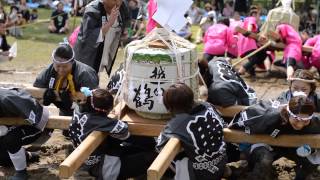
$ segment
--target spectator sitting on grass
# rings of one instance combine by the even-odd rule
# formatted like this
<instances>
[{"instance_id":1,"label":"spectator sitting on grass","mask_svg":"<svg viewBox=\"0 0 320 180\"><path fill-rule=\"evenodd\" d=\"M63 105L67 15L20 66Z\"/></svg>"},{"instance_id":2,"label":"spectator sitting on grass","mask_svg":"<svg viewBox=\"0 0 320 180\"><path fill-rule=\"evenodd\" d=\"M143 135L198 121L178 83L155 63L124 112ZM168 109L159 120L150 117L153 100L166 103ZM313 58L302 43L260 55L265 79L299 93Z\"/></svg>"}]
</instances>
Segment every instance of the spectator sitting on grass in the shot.
<instances>
[{"instance_id":1,"label":"spectator sitting on grass","mask_svg":"<svg viewBox=\"0 0 320 180\"><path fill-rule=\"evenodd\" d=\"M32 9L32 10L29 21L32 22L36 21L38 18L38 13L37 9Z\"/></svg>"},{"instance_id":2,"label":"spectator sitting on grass","mask_svg":"<svg viewBox=\"0 0 320 180\"><path fill-rule=\"evenodd\" d=\"M51 16L51 20L48 28L50 33L61 33L59 34L67 33L69 29L68 26L68 14L63 10L64 6L62 2L58 2L57 7L57 9L53 12Z\"/></svg>"},{"instance_id":3,"label":"spectator sitting on grass","mask_svg":"<svg viewBox=\"0 0 320 180\"><path fill-rule=\"evenodd\" d=\"M21 5L19 7L19 11L21 14L24 22L29 22L30 17L30 13L29 9L26 4L26 2L21 2Z\"/></svg>"},{"instance_id":4,"label":"spectator sitting on grass","mask_svg":"<svg viewBox=\"0 0 320 180\"><path fill-rule=\"evenodd\" d=\"M18 26L21 26L23 24L23 20L22 15L19 11L19 8L16 6L11 6L10 11L10 13L8 17L8 21L6 25L8 28L9 26L9 31L10 35L17 37L21 37L23 35L21 27Z\"/></svg>"},{"instance_id":5,"label":"spectator sitting on grass","mask_svg":"<svg viewBox=\"0 0 320 180\"><path fill-rule=\"evenodd\" d=\"M4 59L2 58L9 56L9 60L12 60L12 57L10 57L10 53L9 52L10 46L7 42L6 37L6 31L5 24L6 20L3 15L1 18L0 16L0 62Z\"/></svg>"}]
</instances>

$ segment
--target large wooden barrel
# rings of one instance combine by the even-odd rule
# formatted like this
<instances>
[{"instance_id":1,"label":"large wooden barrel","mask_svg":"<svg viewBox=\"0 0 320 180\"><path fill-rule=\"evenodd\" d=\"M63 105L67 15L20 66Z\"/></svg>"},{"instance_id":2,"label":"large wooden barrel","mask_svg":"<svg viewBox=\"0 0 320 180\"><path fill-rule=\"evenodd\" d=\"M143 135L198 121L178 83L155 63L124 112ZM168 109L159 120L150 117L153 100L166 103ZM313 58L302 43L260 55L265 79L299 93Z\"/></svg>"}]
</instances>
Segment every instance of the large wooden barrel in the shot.
<instances>
[{"instance_id":1,"label":"large wooden barrel","mask_svg":"<svg viewBox=\"0 0 320 180\"><path fill-rule=\"evenodd\" d=\"M123 85L124 99L128 106L142 116L154 119L162 119L167 118L169 113L163 104L162 97L162 92L175 82L185 82L194 92L196 100L198 97L198 71L196 45L184 40L183 43L174 40L180 38L173 34L160 36L168 43L161 42L157 39L152 39L149 41L140 42L145 44L145 47L138 42L134 42L126 48L126 78ZM163 33L164 29L157 29ZM176 46L172 47L173 42Z\"/></svg>"}]
</instances>

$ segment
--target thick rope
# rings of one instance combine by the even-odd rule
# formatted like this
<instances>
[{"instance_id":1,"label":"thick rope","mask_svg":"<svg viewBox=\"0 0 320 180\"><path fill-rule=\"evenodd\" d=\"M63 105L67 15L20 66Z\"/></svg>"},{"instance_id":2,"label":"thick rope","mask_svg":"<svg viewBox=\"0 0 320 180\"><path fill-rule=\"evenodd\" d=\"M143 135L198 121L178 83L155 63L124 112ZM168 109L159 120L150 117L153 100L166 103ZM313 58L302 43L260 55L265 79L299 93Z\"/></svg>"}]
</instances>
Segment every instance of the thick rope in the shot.
<instances>
[{"instance_id":1,"label":"thick rope","mask_svg":"<svg viewBox=\"0 0 320 180\"><path fill-rule=\"evenodd\" d=\"M257 53L271 45L273 42L274 41L269 40L267 43L257 49L246 56L238 60L234 63L232 64L232 68L233 67L247 59L251 57Z\"/></svg>"},{"instance_id":2,"label":"thick rope","mask_svg":"<svg viewBox=\"0 0 320 180\"><path fill-rule=\"evenodd\" d=\"M184 77L182 65L183 65L182 61L178 48L182 47L190 49L194 49L196 47L188 41L176 35L171 32L169 32L164 29L160 29L156 28L148 34L143 39L138 41L134 41L128 44L125 48L125 68L124 77L122 81L118 91L114 99L115 104L117 102L123 103L125 93L127 94L128 89L127 89L129 80L141 80L142 78L136 77L129 77L130 71L129 73L129 68L131 64L133 53L142 48L149 48L149 43L156 40L161 40L174 54L176 62L178 74L178 78L174 79L160 79L158 80L146 78L148 79L143 78L143 81L146 82L153 82L157 81L158 83L165 82L174 83L172 82L178 81L182 82L189 79L196 77L197 75L201 76L198 68L195 73L188 77ZM119 116L121 116L121 112L120 110ZM187 62L191 64L193 62ZM172 58L172 63L174 63L173 60ZM204 82L202 78L200 79Z\"/></svg>"}]
</instances>

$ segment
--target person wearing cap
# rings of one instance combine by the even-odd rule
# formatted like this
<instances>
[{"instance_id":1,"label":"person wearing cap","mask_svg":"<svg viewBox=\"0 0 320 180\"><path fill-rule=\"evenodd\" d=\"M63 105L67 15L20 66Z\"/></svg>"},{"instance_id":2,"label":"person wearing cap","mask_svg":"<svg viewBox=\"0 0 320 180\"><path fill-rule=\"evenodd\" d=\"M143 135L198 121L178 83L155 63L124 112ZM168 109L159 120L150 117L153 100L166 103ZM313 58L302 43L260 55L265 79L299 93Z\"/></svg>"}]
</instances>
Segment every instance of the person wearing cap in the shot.
<instances>
[{"instance_id":1,"label":"person wearing cap","mask_svg":"<svg viewBox=\"0 0 320 180\"><path fill-rule=\"evenodd\" d=\"M98 77L94 70L90 67L78 61L74 57L74 52L70 45L66 43L61 43L52 53L52 59L53 63L43 70L37 77L33 85L35 87L42 88L46 89L43 96L43 105L49 105L52 103L56 105L60 110L59 115L72 116L73 112L72 107L72 102L77 100L79 92L81 87L88 87L93 89L98 87L99 83Z\"/></svg>"},{"instance_id":2,"label":"person wearing cap","mask_svg":"<svg viewBox=\"0 0 320 180\"><path fill-rule=\"evenodd\" d=\"M15 88L11 89L0 88L0 117L19 117L24 119L27 123L26 125L14 126L8 126L0 125L0 166L7 167L11 167L13 166L16 172L13 176L9 177L10 180L24 180L28 178L27 167L27 162L36 162L39 158L39 154L36 152L30 152L25 150L22 146L30 144L34 142L46 131L45 127L48 121L49 113L48 109L39 104L29 93L22 89Z\"/></svg>"},{"instance_id":3,"label":"person wearing cap","mask_svg":"<svg viewBox=\"0 0 320 180\"><path fill-rule=\"evenodd\" d=\"M122 2L122 0L95 0L86 6L76 44L74 48L75 52L75 56L77 60L86 64L93 68L97 73L105 69L109 75L110 75L116 56L118 48L120 44L120 38L125 29L130 23L129 19L129 14L126 2Z\"/></svg>"},{"instance_id":4,"label":"person wearing cap","mask_svg":"<svg viewBox=\"0 0 320 180\"><path fill-rule=\"evenodd\" d=\"M263 134L269 135L273 138L277 138L279 135L288 134L300 135L307 134L320 134L320 118L314 114L316 110L313 102L307 96L304 92L295 92L288 103L283 105L269 101L261 101L258 103L247 108L236 115L230 124L228 128L242 130L248 135ZM274 161L281 157L285 157L297 163L294 169L296 174L295 178L296 180L305 179L315 171L320 163L320 152L312 149L309 145L303 145L297 148L271 146L263 143L252 144L247 150L247 158L251 172L248 173L247 179L277 179L275 176L275 170L272 165L273 161Z\"/></svg>"},{"instance_id":5,"label":"person wearing cap","mask_svg":"<svg viewBox=\"0 0 320 180\"><path fill-rule=\"evenodd\" d=\"M52 33L59 33L63 34L68 32L69 28L68 27L68 14L63 10L64 6L62 2L56 1L55 1L57 5L56 4L57 9L51 14L51 19L50 23L48 27L49 32Z\"/></svg>"}]
</instances>

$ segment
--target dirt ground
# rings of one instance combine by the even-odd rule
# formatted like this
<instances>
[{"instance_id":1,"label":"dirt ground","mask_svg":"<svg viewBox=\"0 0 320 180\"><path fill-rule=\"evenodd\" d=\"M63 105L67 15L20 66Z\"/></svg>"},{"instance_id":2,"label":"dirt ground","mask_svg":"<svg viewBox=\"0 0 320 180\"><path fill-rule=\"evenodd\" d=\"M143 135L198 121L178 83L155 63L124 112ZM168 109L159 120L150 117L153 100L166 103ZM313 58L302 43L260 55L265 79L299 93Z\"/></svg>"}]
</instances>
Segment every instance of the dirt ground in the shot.
<instances>
[{"instance_id":1,"label":"dirt ground","mask_svg":"<svg viewBox=\"0 0 320 180\"><path fill-rule=\"evenodd\" d=\"M40 146L37 145L30 147L34 150L40 151L41 155L40 161L29 165L28 168L31 180L49 180L59 179L58 174L58 168L60 163L65 159L67 150L70 143L62 135L61 130L55 130L51 138L44 144ZM274 99L283 91L288 89L288 85L285 78L278 75L276 77L268 78L264 78L262 73L258 73L258 78L254 80L250 78L245 78L249 85L256 90L259 99ZM7 68L6 64L0 64L0 83L31 84L37 75L45 65L39 65L32 68L24 69L22 63L20 66ZM285 180L293 179L294 175L293 167L296 165L292 161L282 158L277 161L274 164L278 174L278 179ZM92 179L86 172L78 171L71 179L79 179L83 180ZM13 170L0 167L0 179L6 179L7 176L13 173ZM107 81L107 77L106 73L100 74L101 87L105 87ZM234 163L240 169L240 164ZM117 61L116 66L120 63Z\"/></svg>"}]
</instances>

